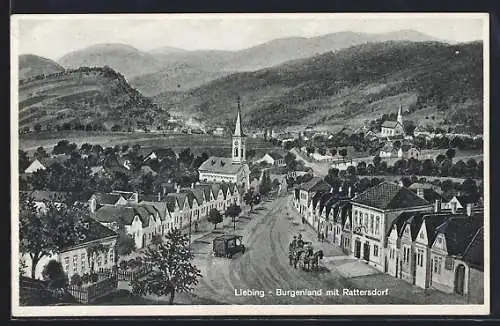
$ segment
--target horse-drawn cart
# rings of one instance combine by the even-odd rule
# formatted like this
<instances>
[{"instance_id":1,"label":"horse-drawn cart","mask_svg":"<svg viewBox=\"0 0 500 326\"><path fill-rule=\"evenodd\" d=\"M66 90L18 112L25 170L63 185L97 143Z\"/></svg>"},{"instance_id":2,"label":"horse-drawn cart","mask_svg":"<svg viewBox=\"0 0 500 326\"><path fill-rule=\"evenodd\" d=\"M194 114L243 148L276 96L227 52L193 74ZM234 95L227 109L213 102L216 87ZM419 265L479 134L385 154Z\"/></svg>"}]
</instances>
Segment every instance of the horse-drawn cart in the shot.
<instances>
[{"instance_id":1,"label":"horse-drawn cart","mask_svg":"<svg viewBox=\"0 0 500 326\"><path fill-rule=\"evenodd\" d=\"M300 241L294 241L290 243L289 250L289 263L296 269L298 265L304 270L308 271L315 270L319 270L319 260L323 259L323 250L314 251L312 246L312 242Z\"/></svg>"}]
</instances>

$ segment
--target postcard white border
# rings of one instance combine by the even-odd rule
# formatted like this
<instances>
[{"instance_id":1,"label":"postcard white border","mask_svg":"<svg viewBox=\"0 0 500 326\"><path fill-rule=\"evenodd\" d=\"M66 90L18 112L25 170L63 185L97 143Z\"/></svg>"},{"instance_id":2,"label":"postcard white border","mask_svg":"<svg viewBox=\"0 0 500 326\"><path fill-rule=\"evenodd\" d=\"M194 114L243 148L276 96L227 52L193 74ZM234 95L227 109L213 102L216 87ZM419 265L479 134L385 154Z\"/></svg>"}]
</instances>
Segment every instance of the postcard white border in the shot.
<instances>
[{"instance_id":1,"label":"postcard white border","mask_svg":"<svg viewBox=\"0 0 500 326\"><path fill-rule=\"evenodd\" d=\"M229 316L233 315L264 316L280 315L284 316L339 315L485 315L490 313L490 229L489 156L489 13L340 13L336 14L326 13L302 13L300 14L127 14L27 15L11 15L11 22L11 189L12 193L11 200L11 237L12 241L11 254L12 270L11 289L12 317L47 317L130 316ZM480 305L323 305L199 305L187 306L183 305L163 306L72 306L28 307L19 305L19 267L18 190L18 150L19 146L18 133L18 44L19 20L24 19L123 19L166 19L212 19L216 18L235 19L247 18L258 19L274 18L278 16L287 19L367 19L392 19L425 18L456 19L483 19L483 33L484 109L484 136L484 180L488 180L484 188L485 221L484 226L484 304Z\"/></svg>"}]
</instances>

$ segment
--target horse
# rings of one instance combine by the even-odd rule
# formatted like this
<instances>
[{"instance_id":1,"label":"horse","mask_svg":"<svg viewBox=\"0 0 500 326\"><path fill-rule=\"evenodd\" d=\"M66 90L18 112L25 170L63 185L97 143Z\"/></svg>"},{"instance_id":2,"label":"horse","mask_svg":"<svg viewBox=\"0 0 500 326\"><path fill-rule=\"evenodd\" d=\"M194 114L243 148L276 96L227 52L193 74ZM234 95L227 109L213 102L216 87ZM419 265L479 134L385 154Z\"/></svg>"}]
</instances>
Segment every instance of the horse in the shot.
<instances>
[{"instance_id":1,"label":"horse","mask_svg":"<svg viewBox=\"0 0 500 326\"><path fill-rule=\"evenodd\" d=\"M301 259L302 255L304 252L304 250L295 250L294 252L293 261L293 265L296 270L297 266L298 263Z\"/></svg>"},{"instance_id":2,"label":"horse","mask_svg":"<svg viewBox=\"0 0 500 326\"><path fill-rule=\"evenodd\" d=\"M319 260L323 259L324 255L322 250L318 250L318 251L314 253L310 260L312 269L317 271L319 268Z\"/></svg>"},{"instance_id":3,"label":"horse","mask_svg":"<svg viewBox=\"0 0 500 326\"><path fill-rule=\"evenodd\" d=\"M309 271L310 267L311 258L313 257L313 253L314 253L312 248L309 248L305 250L305 253L303 257L302 266L303 269ZM307 265L307 269L306 267Z\"/></svg>"}]
</instances>

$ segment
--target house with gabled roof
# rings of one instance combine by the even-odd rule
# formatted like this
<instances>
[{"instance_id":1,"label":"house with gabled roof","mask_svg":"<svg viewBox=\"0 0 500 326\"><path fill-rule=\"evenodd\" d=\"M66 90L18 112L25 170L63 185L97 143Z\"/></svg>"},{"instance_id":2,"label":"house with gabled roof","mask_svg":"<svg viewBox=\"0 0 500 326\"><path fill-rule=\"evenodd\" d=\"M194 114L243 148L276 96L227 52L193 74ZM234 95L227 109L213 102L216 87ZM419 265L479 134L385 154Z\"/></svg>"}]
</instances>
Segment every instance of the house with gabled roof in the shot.
<instances>
[{"instance_id":1,"label":"house with gabled roof","mask_svg":"<svg viewBox=\"0 0 500 326\"><path fill-rule=\"evenodd\" d=\"M325 192L329 192L331 187L328 183L325 182L322 178L318 177L314 177L307 182L297 186L294 188L299 190L299 196L297 204L299 212L303 216L309 214L308 210L310 202L312 198L318 191Z\"/></svg>"},{"instance_id":2,"label":"house with gabled roof","mask_svg":"<svg viewBox=\"0 0 500 326\"><path fill-rule=\"evenodd\" d=\"M264 162L271 165L276 166L284 166L285 164L284 157L282 154L272 151L274 152L269 152L264 154L260 159L254 161L254 163L259 163Z\"/></svg>"},{"instance_id":3,"label":"house with gabled roof","mask_svg":"<svg viewBox=\"0 0 500 326\"><path fill-rule=\"evenodd\" d=\"M417 195L412 191L405 187L393 183L383 182L370 188L351 199L352 207L353 241L352 246L352 250L354 257L365 261L382 271L385 269L385 260L384 243L394 220L403 212L430 211L432 210L433 205Z\"/></svg>"},{"instance_id":4,"label":"house with gabled roof","mask_svg":"<svg viewBox=\"0 0 500 326\"><path fill-rule=\"evenodd\" d=\"M98 192L93 194L92 194L88 201L89 205L89 208L92 213L98 209L104 206L114 206L125 205L129 203L121 194L117 193L102 193Z\"/></svg>"},{"instance_id":5,"label":"house with gabled roof","mask_svg":"<svg viewBox=\"0 0 500 326\"><path fill-rule=\"evenodd\" d=\"M57 253L50 254L41 258L36 267L35 274L35 279L43 279L42 273L45 266L52 259L56 260L60 262L69 279L75 274L81 275L91 272L91 267L96 272L102 269L110 269L116 266L116 255L115 248L118 234L89 217L85 223L88 229L87 234L73 244L64 248ZM88 249L95 244L102 244L106 251L96 253L96 262L93 267L89 262ZM31 275L32 260L29 254L25 254L22 258L26 267L23 269L24 275Z\"/></svg>"},{"instance_id":6,"label":"house with gabled roof","mask_svg":"<svg viewBox=\"0 0 500 326\"><path fill-rule=\"evenodd\" d=\"M430 245L430 254L429 287L448 293L455 293L461 295L468 295L470 289L471 271L475 274L475 284L482 287L483 257L483 249L482 239L484 214L481 212L468 211L468 213L452 216L435 229L436 236L434 241Z\"/></svg>"},{"instance_id":7,"label":"house with gabled roof","mask_svg":"<svg viewBox=\"0 0 500 326\"><path fill-rule=\"evenodd\" d=\"M161 228L162 222L160 217L160 213L154 206L145 204L139 205L135 204L133 205L121 205L115 206L109 205L105 205L96 210L92 215L92 218L109 228L117 232L119 229L123 228L127 234L131 235L135 242L136 248L140 249L149 245L154 234L161 234Z\"/></svg>"}]
</instances>

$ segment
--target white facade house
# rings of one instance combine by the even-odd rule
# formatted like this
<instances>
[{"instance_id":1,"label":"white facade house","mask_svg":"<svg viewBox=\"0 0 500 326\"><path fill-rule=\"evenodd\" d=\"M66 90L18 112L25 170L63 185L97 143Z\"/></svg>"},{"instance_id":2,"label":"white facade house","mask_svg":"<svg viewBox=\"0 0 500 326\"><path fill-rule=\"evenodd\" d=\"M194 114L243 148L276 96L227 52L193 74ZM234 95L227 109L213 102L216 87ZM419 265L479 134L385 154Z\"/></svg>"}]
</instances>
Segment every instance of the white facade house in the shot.
<instances>
[{"instance_id":1,"label":"white facade house","mask_svg":"<svg viewBox=\"0 0 500 326\"><path fill-rule=\"evenodd\" d=\"M356 196L351 200L352 204L352 225L353 229L352 240L352 253L354 257L365 261L382 271L386 268L385 255L384 251L386 238L389 234L392 223L398 215L405 211L427 211L432 210L432 205L408 189L392 183L384 182L375 186Z\"/></svg>"}]
</instances>

